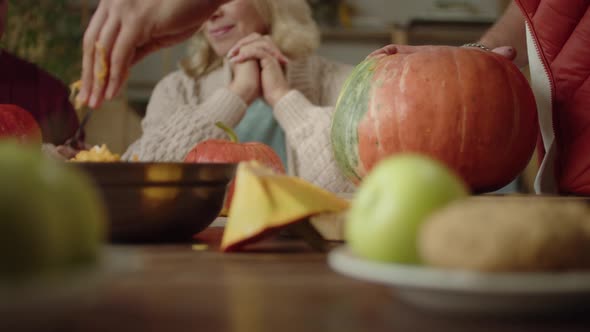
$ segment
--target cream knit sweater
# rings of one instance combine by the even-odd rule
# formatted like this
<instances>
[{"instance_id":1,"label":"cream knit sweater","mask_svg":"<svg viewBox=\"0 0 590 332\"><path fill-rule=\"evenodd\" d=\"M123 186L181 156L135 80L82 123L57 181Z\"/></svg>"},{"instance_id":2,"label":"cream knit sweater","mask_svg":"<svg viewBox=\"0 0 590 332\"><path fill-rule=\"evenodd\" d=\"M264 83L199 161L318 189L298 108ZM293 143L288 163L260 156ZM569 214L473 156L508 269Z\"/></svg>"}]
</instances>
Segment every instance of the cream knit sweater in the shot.
<instances>
[{"instance_id":1,"label":"cream knit sweater","mask_svg":"<svg viewBox=\"0 0 590 332\"><path fill-rule=\"evenodd\" d=\"M122 158L129 160L135 154L143 161L182 161L187 153L199 142L207 139L226 138L225 133L214 125L219 120L232 127L236 127L244 115L249 105L227 88L231 80L231 70L227 61L223 66L197 81L181 70L172 73L159 82L155 88L147 108L147 112L142 124L143 136L130 146ZM273 110L274 116L285 132L290 160L290 172L325 189L335 192L346 192L354 190L354 186L342 175L335 162L330 141L330 129L333 110L341 88L352 68L346 65L334 63L318 56L312 56L305 59L291 62L287 69L287 78L292 89L278 102Z\"/></svg>"}]
</instances>

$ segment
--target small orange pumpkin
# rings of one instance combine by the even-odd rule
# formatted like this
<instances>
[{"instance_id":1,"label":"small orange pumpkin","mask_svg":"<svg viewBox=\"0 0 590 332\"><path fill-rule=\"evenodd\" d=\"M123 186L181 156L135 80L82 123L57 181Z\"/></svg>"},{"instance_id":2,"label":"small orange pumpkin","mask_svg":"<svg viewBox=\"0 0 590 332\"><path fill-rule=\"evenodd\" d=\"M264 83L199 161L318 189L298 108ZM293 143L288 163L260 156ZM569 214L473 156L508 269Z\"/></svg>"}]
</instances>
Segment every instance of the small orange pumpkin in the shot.
<instances>
[{"instance_id":1,"label":"small orange pumpkin","mask_svg":"<svg viewBox=\"0 0 590 332\"><path fill-rule=\"evenodd\" d=\"M269 146L263 143L257 142L248 142L240 143L234 130L219 122L215 125L226 132L230 140L211 139L196 144L186 156L184 161L192 163L238 163L244 161L255 160L279 173L285 174L285 168L278 154ZM234 189L234 181L232 181L228 190L222 212L222 214L226 214L230 207Z\"/></svg>"}]
</instances>

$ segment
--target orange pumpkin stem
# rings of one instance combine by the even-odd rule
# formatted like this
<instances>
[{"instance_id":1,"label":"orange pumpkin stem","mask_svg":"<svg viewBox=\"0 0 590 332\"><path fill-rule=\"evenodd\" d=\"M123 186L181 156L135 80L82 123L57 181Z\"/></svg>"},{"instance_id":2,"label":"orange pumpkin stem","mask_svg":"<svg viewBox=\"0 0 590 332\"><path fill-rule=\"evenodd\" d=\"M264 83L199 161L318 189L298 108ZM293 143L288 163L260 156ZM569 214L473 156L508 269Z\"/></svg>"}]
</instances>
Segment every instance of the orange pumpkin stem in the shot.
<instances>
[{"instance_id":1,"label":"orange pumpkin stem","mask_svg":"<svg viewBox=\"0 0 590 332\"><path fill-rule=\"evenodd\" d=\"M230 141L235 143L239 143L239 140L234 130L231 128L227 126L222 122L216 122L215 125L226 133L230 139Z\"/></svg>"}]
</instances>

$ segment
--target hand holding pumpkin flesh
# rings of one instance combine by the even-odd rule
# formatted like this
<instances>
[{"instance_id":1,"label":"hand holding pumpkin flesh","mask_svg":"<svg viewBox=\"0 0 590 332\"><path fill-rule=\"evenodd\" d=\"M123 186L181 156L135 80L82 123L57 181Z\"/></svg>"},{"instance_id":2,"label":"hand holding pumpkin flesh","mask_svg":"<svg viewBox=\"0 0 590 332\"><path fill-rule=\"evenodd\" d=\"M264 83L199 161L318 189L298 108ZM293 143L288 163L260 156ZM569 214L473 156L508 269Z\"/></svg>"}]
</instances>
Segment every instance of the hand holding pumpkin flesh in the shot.
<instances>
[{"instance_id":1,"label":"hand holding pumpkin flesh","mask_svg":"<svg viewBox=\"0 0 590 332\"><path fill-rule=\"evenodd\" d=\"M128 68L146 55L163 47L172 45L190 37L201 25L216 8L229 0L195 0L191 1L181 0L101 0L84 35L82 82L82 87L78 98L80 103L95 108L99 107L105 97L109 99L113 98L120 89L127 76ZM100 44L105 53L106 64L109 69L104 83L97 79L95 72L101 59L95 45Z\"/></svg>"}]
</instances>

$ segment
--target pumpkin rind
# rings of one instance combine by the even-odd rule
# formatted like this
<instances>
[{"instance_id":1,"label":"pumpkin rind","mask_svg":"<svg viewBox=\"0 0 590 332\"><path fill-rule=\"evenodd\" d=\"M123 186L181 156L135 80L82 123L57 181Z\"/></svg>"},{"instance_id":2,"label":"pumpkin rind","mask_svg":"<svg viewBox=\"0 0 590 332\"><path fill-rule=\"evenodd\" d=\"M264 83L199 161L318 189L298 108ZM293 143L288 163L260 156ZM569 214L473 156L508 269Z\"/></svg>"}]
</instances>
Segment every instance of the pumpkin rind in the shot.
<instances>
[{"instance_id":1,"label":"pumpkin rind","mask_svg":"<svg viewBox=\"0 0 590 332\"><path fill-rule=\"evenodd\" d=\"M355 124L359 122L364 116L368 109L371 85L367 83L372 81L375 68L377 64L376 60L369 59L359 64L350 75L344 85L336 105L336 109L331 128L331 139L335 158L345 176L355 183L359 183L361 179L361 175L355 166L359 164L358 148L356 149L359 139Z\"/></svg>"},{"instance_id":2,"label":"pumpkin rind","mask_svg":"<svg viewBox=\"0 0 590 332\"><path fill-rule=\"evenodd\" d=\"M266 235L291 224L301 221L316 214L332 212L341 212L349 208L349 202L345 199L305 181L301 178L280 174L270 168L255 161L241 162L237 170L235 195L229 213L221 244L221 251L238 251L248 244L258 241Z\"/></svg>"}]
</instances>

